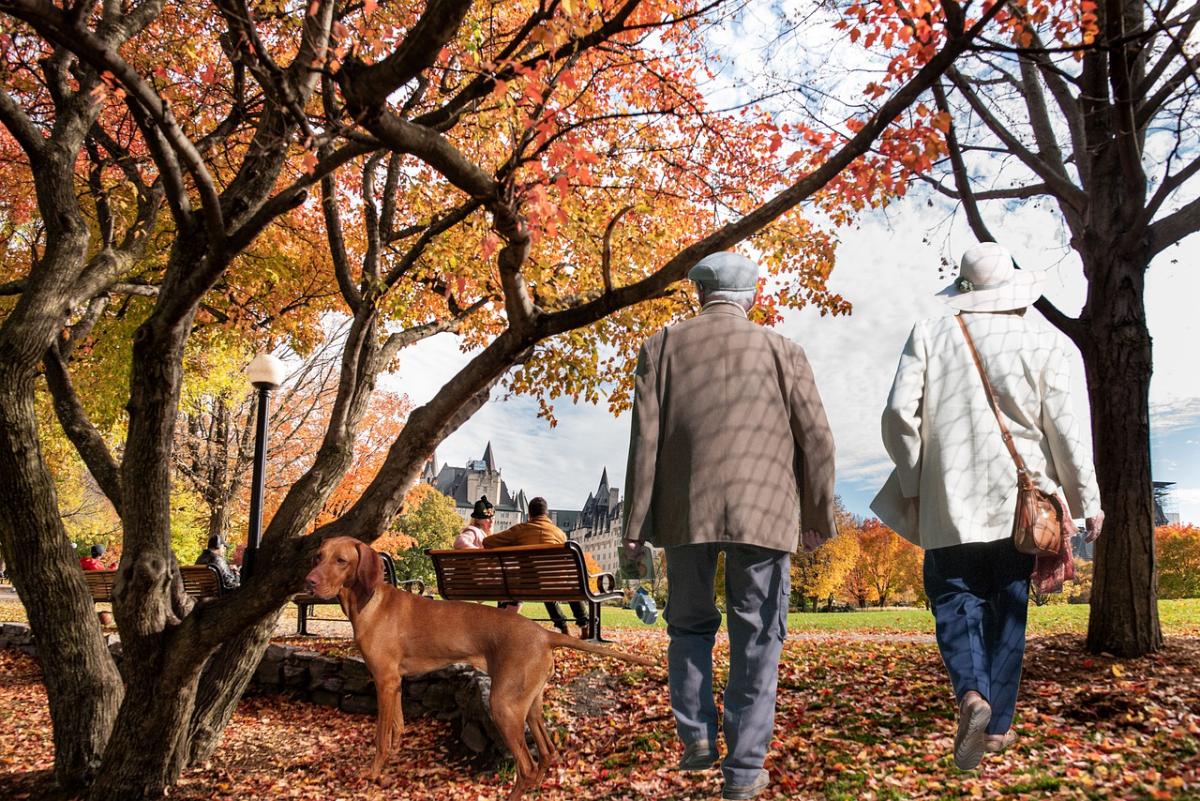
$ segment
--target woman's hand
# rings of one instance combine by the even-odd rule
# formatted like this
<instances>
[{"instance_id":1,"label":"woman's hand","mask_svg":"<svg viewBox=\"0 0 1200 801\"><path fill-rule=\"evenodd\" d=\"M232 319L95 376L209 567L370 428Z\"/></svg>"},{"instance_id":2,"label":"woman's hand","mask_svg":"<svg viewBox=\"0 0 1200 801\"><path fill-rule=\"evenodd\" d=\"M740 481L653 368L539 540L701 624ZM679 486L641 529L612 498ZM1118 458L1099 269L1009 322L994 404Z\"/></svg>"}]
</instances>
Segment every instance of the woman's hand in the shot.
<instances>
[{"instance_id":1,"label":"woman's hand","mask_svg":"<svg viewBox=\"0 0 1200 801\"><path fill-rule=\"evenodd\" d=\"M1105 516L1102 509L1098 514L1085 520L1086 533L1085 542L1090 544L1096 541L1101 533Z\"/></svg>"}]
</instances>

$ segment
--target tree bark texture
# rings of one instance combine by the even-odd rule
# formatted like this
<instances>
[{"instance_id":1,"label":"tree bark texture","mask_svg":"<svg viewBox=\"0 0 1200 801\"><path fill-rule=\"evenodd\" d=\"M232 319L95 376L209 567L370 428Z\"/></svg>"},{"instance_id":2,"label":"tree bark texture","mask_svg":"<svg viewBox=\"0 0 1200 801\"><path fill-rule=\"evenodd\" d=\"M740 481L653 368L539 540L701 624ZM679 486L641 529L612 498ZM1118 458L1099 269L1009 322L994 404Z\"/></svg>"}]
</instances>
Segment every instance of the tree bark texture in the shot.
<instances>
[{"instance_id":1,"label":"tree bark texture","mask_svg":"<svg viewBox=\"0 0 1200 801\"><path fill-rule=\"evenodd\" d=\"M1083 352L1091 408L1096 471L1106 517L1102 534L1097 543L1087 642L1088 651L1135 658L1157 650L1163 645L1157 603L1150 437L1149 389L1152 372L1152 345L1145 318L1143 287L1146 264L1123 258L1119 250L1093 254L1103 265L1094 263L1085 320Z\"/></svg>"},{"instance_id":2,"label":"tree bark texture","mask_svg":"<svg viewBox=\"0 0 1200 801\"><path fill-rule=\"evenodd\" d=\"M177 642L165 658L154 659L125 657L126 674L130 690L121 706L104 754L103 769L97 775L87 797L91 801L135 801L163 796L165 788L178 779L176 752L187 747L186 739L195 698L197 680L204 662L204 652Z\"/></svg>"},{"instance_id":3,"label":"tree bark texture","mask_svg":"<svg viewBox=\"0 0 1200 801\"><path fill-rule=\"evenodd\" d=\"M24 605L37 642L49 701L55 749L55 780L67 791L83 788L95 773L123 696L123 686L101 631L95 609L61 519L54 484L44 465L37 436L32 375L12 377L12 365L0 369L0 476L0 536L8 572Z\"/></svg>"}]
</instances>

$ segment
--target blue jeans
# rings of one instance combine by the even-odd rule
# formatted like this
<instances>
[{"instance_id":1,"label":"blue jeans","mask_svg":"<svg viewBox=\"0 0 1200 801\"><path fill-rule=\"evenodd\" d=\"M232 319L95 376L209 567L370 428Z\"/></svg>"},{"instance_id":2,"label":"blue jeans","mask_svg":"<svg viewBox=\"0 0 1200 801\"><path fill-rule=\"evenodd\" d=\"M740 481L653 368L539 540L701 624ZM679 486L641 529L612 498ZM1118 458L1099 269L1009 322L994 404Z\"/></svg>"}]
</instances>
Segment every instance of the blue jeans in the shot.
<instances>
[{"instance_id":1,"label":"blue jeans","mask_svg":"<svg viewBox=\"0 0 1200 801\"><path fill-rule=\"evenodd\" d=\"M669 633L668 666L671 701L677 724L678 735L686 746L705 739L715 747L717 742L717 714L712 685L712 652L722 616L714 601L714 582L718 553L725 552L725 579L730 648L730 670L724 697L724 728L728 753L721 767L727 784L749 784L759 777L773 733L779 658L786 631L787 606L790 592L790 553L748 545L711 543L673 547L666 549L668 593L665 615Z\"/></svg>"},{"instance_id":2,"label":"blue jeans","mask_svg":"<svg viewBox=\"0 0 1200 801\"><path fill-rule=\"evenodd\" d=\"M924 586L935 617L937 642L959 703L967 692L974 690L990 703L993 711L987 734L1002 734L1010 728L1016 704L1024 654L1029 585L1034 557L1017 552L1009 538L994 542L965 544L926 551L924 561Z\"/></svg>"}]
</instances>

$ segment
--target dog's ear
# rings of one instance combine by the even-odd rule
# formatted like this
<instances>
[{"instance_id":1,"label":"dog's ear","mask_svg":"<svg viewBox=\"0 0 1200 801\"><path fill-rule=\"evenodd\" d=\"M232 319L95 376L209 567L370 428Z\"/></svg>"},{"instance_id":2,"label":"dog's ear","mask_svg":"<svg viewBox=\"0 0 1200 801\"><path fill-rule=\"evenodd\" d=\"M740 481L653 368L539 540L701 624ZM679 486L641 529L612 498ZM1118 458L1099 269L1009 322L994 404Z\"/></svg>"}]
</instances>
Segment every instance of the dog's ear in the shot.
<instances>
[{"instance_id":1,"label":"dog's ear","mask_svg":"<svg viewBox=\"0 0 1200 801\"><path fill-rule=\"evenodd\" d=\"M383 570L381 557L367 544L356 540L356 548L358 552L358 564L351 585L352 591L355 595L360 609L371 599L377 587L383 583Z\"/></svg>"}]
</instances>

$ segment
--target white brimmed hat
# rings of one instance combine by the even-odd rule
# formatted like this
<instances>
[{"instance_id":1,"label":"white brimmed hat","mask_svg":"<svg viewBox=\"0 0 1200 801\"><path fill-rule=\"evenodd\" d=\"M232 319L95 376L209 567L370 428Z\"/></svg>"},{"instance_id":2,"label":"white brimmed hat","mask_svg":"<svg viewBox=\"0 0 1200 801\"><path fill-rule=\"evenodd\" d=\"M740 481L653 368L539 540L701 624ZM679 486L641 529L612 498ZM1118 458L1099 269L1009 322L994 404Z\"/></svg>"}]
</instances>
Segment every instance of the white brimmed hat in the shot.
<instances>
[{"instance_id":1,"label":"white brimmed hat","mask_svg":"<svg viewBox=\"0 0 1200 801\"><path fill-rule=\"evenodd\" d=\"M984 242L971 247L962 255L959 278L936 295L954 308L966 311L1005 311L1029 306L1041 296L1046 274L1040 271L1018 270L1009 251L998 243Z\"/></svg>"}]
</instances>

